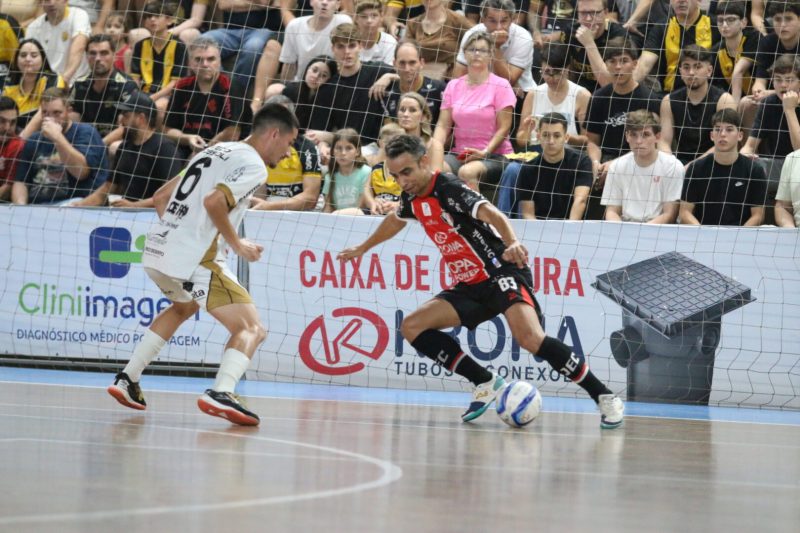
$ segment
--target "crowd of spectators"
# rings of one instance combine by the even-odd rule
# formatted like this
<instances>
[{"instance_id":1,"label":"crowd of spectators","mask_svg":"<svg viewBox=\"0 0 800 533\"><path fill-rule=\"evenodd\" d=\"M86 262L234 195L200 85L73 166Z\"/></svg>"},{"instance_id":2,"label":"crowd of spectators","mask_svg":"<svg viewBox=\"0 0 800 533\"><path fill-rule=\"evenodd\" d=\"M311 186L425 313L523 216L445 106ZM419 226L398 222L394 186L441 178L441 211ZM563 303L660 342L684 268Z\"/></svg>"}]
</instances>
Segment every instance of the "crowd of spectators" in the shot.
<instances>
[{"instance_id":1,"label":"crowd of spectators","mask_svg":"<svg viewBox=\"0 0 800 533\"><path fill-rule=\"evenodd\" d=\"M301 123L300 136L251 205L255 209L309 210L355 215L383 215L396 208L401 190L383 166L383 145L396 134L407 133L423 138L435 170L454 173L513 217L749 226L770 224L794 228L800 218L800 0L535 0L307 0L117 0L39 0L35 11L0 14L0 202L149 208L153 192L197 153L217 143L246 138L253 113L269 100L292 108Z\"/></svg>"}]
</instances>

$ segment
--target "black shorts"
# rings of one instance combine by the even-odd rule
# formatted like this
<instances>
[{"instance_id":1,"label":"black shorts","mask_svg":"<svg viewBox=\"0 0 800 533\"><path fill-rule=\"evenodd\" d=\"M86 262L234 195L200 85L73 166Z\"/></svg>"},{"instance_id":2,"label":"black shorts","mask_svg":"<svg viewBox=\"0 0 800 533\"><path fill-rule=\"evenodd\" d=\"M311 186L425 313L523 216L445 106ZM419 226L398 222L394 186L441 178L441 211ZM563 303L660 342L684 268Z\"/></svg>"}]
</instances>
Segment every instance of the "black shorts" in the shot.
<instances>
[{"instance_id":1,"label":"black shorts","mask_svg":"<svg viewBox=\"0 0 800 533\"><path fill-rule=\"evenodd\" d=\"M529 304L533 307L541 324L543 317L539 305L534 296L532 286L532 273L528 267L523 268L507 267L497 273L487 280L479 283L471 285L460 283L450 289L441 292L435 297L446 301L452 305L456 311L462 324L470 329L474 329L480 324L504 312L513 305L520 302Z\"/></svg>"}]
</instances>

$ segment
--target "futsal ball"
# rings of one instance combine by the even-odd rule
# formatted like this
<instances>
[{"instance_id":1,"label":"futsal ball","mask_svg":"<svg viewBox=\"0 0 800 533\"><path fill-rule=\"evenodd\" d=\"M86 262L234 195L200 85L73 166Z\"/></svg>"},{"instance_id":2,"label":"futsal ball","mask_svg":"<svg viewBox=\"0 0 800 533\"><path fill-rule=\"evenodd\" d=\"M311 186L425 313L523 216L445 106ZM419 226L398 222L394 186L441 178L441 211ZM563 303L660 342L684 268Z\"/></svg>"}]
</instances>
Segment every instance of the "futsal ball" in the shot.
<instances>
[{"instance_id":1,"label":"futsal ball","mask_svg":"<svg viewBox=\"0 0 800 533\"><path fill-rule=\"evenodd\" d=\"M506 386L497 399L496 410L499 417L508 425L515 428L521 428L534 421L539 414L541 409L542 399L541 394L535 386L529 383L522 381L513 381Z\"/></svg>"}]
</instances>

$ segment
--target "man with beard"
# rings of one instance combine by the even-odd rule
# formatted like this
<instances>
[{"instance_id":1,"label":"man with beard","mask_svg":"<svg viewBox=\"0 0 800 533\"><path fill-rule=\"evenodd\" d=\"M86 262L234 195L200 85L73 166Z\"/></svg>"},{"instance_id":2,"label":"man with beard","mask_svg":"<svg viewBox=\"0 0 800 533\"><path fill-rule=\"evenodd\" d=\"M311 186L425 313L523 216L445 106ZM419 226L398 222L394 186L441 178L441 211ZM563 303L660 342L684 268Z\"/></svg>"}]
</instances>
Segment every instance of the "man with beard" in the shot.
<instances>
[{"instance_id":1,"label":"man with beard","mask_svg":"<svg viewBox=\"0 0 800 533\"><path fill-rule=\"evenodd\" d=\"M442 94L446 85L445 81L432 79L422 74L425 63L420 54L420 48L417 43L406 41L397 45L394 54L394 62L395 72L386 74L379 78L371 89L373 97L382 99L386 115L396 120L398 106L401 95L410 92L416 92L425 98L432 115L432 128L437 123L442 99Z\"/></svg>"},{"instance_id":2,"label":"man with beard","mask_svg":"<svg viewBox=\"0 0 800 533\"><path fill-rule=\"evenodd\" d=\"M114 48L110 35L93 35L87 43L86 52L90 70L89 75L76 81L72 88L70 96L73 111L80 116L80 121L94 125L103 137L106 145L121 138L122 129L117 127L117 110L116 105L125 96L139 89L136 83L113 66L115 55Z\"/></svg>"},{"instance_id":3,"label":"man with beard","mask_svg":"<svg viewBox=\"0 0 800 533\"><path fill-rule=\"evenodd\" d=\"M684 86L665 96L662 102L660 115L662 132L659 148L670 154L675 144L675 155L685 165L708 152L714 146L711 138L712 118L715 112L728 108L735 109L736 105L731 95L715 85L711 85L710 81L713 70L713 52L695 45L691 45L682 50L679 65L679 70Z\"/></svg>"},{"instance_id":4,"label":"man with beard","mask_svg":"<svg viewBox=\"0 0 800 533\"><path fill-rule=\"evenodd\" d=\"M169 104L166 120L167 136L179 145L181 156L186 159L208 146L221 142L236 141L240 135L239 123L248 124L253 120L251 116L244 117L241 113L249 113L249 106L244 105L244 88L221 72L221 59L219 43L208 37L200 37L192 43L189 49L190 67L194 74L178 81Z\"/></svg>"},{"instance_id":5,"label":"man with beard","mask_svg":"<svg viewBox=\"0 0 800 533\"><path fill-rule=\"evenodd\" d=\"M106 180L108 175L105 147L99 134L93 126L73 121L69 116L69 98L66 89L52 87L45 90L41 99L42 120L40 130L31 135L20 154L15 181L12 187L12 202L19 205L60 203L84 197Z\"/></svg>"},{"instance_id":6,"label":"man with beard","mask_svg":"<svg viewBox=\"0 0 800 533\"><path fill-rule=\"evenodd\" d=\"M180 171L181 165L176 144L165 136L155 131L157 112L154 101L143 93L136 91L117 104L116 108L122 113L122 122L124 130L124 139L118 151L111 179L104 183L86 198L71 205L84 206L99 206L108 204L114 207L154 207L153 196L158 189Z\"/></svg>"}]
</instances>

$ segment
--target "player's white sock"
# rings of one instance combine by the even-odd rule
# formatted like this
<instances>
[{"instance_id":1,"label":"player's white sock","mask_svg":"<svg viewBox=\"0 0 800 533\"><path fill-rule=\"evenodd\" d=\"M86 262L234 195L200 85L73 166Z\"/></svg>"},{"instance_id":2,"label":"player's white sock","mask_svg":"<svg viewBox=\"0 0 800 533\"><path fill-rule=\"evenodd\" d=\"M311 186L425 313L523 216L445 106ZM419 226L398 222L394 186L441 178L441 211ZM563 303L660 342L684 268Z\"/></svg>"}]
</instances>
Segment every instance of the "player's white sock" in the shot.
<instances>
[{"instance_id":1,"label":"player's white sock","mask_svg":"<svg viewBox=\"0 0 800 533\"><path fill-rule=\"evenodd\" d=\"M213 390L220 392L234 392L236 386L250 364L250 359L243 353L237 350L229 348L225 350L213 388Z\"/></svg>"},{"instance_id":2,"label":"player's white sock","mask_svg":"<svg viewBox=\"0 0 800 533\"><path fill-rule=\"evenodd\" d=\"M144 334L141 341L136 347L131 358L123 371L135 382L139 381L143 371L158 354L167 342L149 328Z\"/></svg>"}]
</instances>

